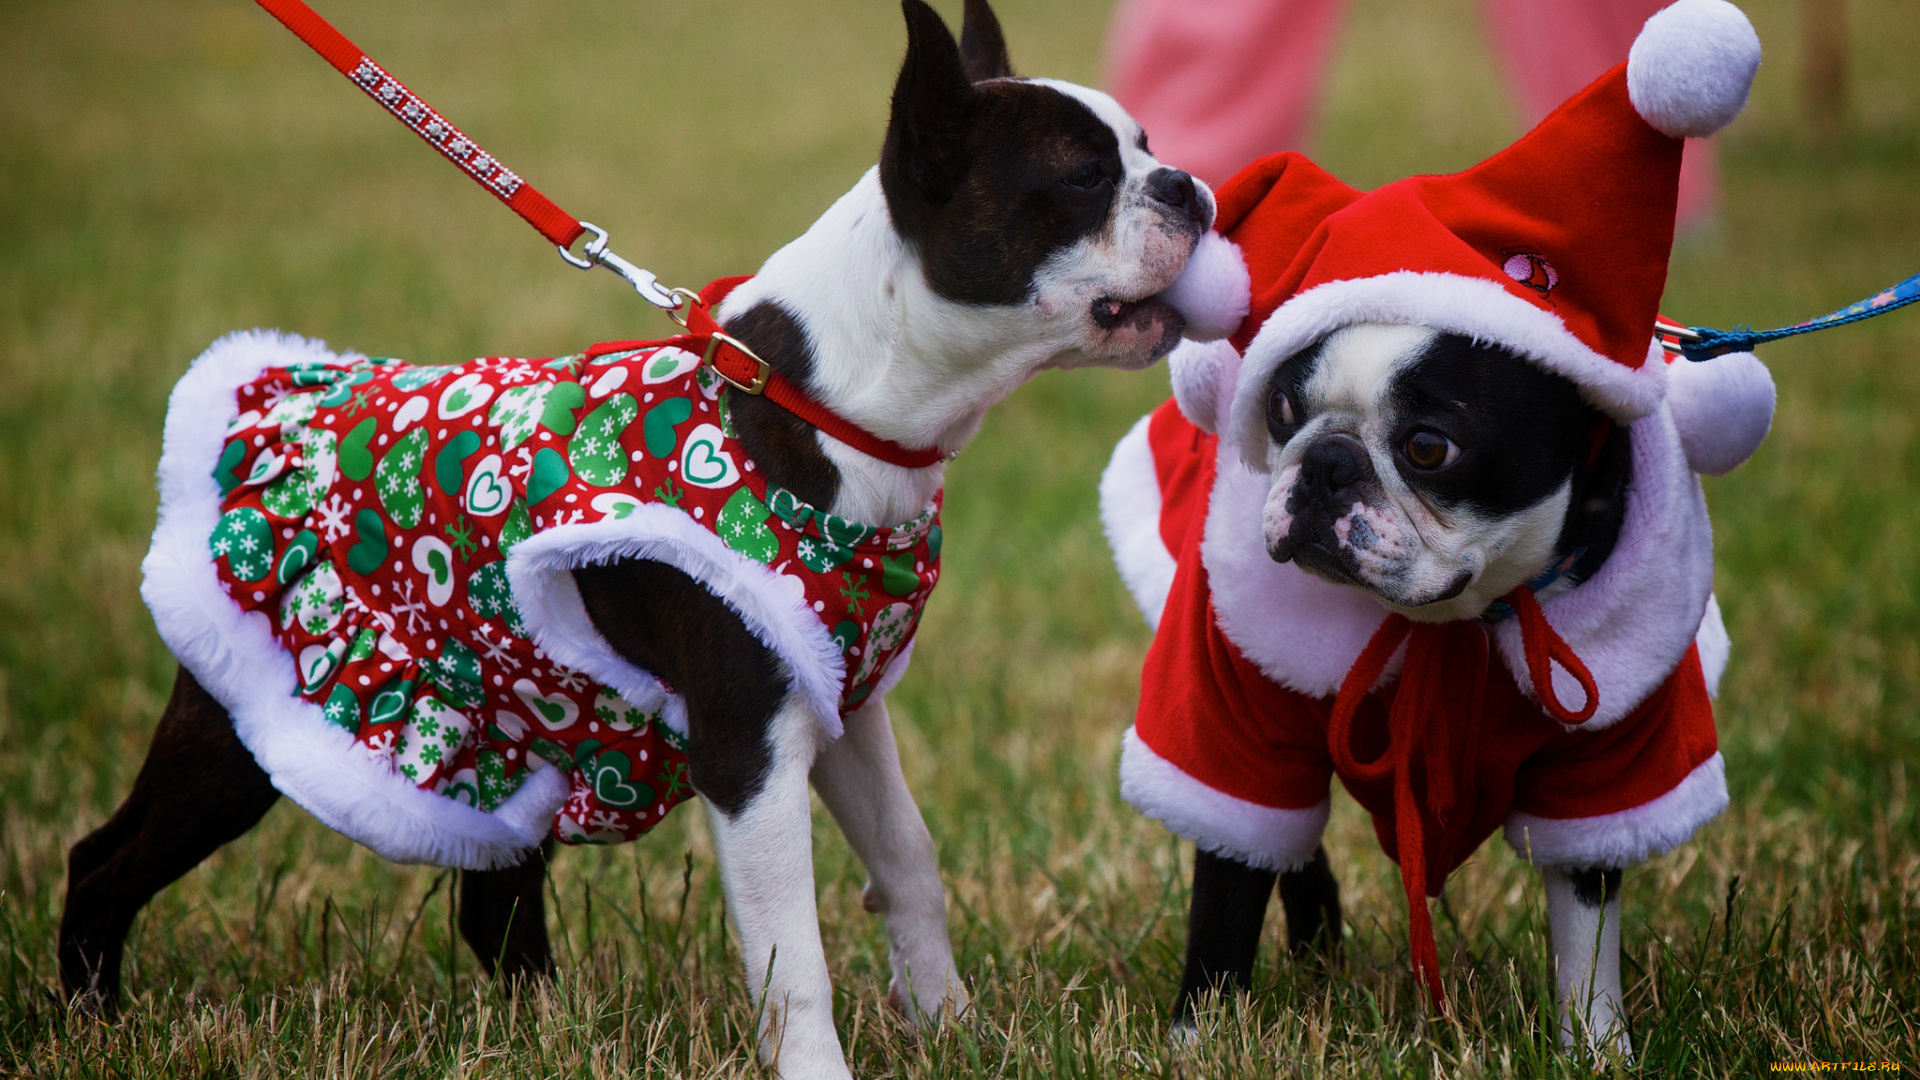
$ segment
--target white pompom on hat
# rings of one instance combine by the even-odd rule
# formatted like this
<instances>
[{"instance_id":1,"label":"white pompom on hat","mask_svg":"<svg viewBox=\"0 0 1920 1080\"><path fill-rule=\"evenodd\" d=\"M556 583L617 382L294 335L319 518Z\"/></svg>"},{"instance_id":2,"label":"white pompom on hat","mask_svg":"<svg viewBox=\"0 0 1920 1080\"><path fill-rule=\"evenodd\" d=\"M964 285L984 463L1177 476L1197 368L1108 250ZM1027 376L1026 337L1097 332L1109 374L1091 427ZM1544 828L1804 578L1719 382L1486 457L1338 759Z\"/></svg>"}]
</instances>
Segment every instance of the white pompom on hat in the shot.
<instances>
[{"instance_id":1,"label":"white pompom on hat","mask_svg":"<svg viewBox=\"0 0 1920 1080\"><path fill-rule=\"evenodd\" d=\"M1674 138L1709 136L1729 124L1742 110L1761 59L1761 43L1746 16L1728 0L1680 0L1649 18L1630 50L1626 73L1629 97L1636 111L1654 128Z\"/></svg>"}]
</instances>

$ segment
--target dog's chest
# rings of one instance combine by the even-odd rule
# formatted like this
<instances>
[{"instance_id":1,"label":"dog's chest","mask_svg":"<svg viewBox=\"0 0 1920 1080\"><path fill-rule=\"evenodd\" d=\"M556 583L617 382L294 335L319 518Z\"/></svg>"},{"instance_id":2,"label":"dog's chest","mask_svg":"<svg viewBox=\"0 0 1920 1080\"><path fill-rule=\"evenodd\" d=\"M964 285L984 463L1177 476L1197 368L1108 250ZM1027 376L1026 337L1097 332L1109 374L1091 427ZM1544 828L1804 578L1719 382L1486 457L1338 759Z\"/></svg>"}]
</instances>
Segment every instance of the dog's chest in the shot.
<instances>
[{"instance_id":1,"label":"dog's chest","mask_svg":"<svg viewBox=\"0 0 1920 1080\"><path fill-rule=\"evenodd\" d=\"M240 607L270 621L273 637L296 662L301 693L371 755L416 785L491 813L539 769L556 768L569 775L569 795L554 828L563 840L609 843L638 836L688 795L684 724L667 687L625 694L546 655L548 599L517 594L508 572L514 550L534 537L590 547L610 535L671 545L694 529L720 541L728 555L769 569L788 603L807 606L843 655L842 710L870 695L908 643L937 575L940 535L935 507L903 526L881 529L839 519L768 483L733 435L726 385L684 350L656 347L546 361L490 358L455 366L415 367L392 361L270 369L239 390L217 474L222 515L208 545L223 586Z\"/></svg>"}]
</instances>

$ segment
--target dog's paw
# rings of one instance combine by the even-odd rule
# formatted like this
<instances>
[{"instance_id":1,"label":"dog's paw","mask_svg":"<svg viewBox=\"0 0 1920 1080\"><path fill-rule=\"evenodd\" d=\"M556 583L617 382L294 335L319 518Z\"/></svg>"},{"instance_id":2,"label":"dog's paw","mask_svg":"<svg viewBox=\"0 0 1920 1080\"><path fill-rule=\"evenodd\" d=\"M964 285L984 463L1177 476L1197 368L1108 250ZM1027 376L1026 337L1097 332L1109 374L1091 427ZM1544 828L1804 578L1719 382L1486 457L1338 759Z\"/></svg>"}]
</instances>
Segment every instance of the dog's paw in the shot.
<instances>
[{"instance_id":1,"label":"dog's paw","mask_svg":"<svg viewBox=\"0 0 1920 1080\"><path fill-rule=\"evenodd\" d=\"M970 997L956 970L949 968L943 986L940 980L922 980L921 985L910 992L908 971L896 965L895 972L890 982L887 1003L898 1015L924 1029L929 1029L947 1021L964 1017L970 1008Z\"/></svg>"}]
</instances>

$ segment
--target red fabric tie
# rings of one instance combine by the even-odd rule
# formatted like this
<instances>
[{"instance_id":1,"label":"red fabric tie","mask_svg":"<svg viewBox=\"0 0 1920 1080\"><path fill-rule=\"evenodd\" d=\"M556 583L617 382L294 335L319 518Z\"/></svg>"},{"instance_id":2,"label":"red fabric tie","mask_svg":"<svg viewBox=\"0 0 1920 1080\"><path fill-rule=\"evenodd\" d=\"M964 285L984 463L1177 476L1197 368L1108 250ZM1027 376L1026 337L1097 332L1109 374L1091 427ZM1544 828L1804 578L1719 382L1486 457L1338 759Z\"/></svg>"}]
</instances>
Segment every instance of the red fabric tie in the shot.
<instances>
[{"instance_id":1,"label":"red fabric tie","mask_svg":"<svg viewBox=\"0 0 1920 1080\"><path fill-rule=\"evenodd\" d=\"M1397 613L1389 615L1366 645L1339 687L1328 729L1329 752L1338 771L1361 782L1393 781L1395 844L1408 908L1411 963L1431 1002L1444 1015L1447 1007L1427 903L1427 854L1423 809L1443 823L1456 801L1455 782L1476 759L1489 667L1485 631L1475 623L1418 624ZM1508 597L1519 617L1530 676L1544 710L1561 725L1576 726L1593 716L1598 697L1593 678L1573 650L1550 626L1531 591L1523 586ZM1388 747L1378 758L1362 763L1354 753L1352 727L1357 712L1404 641L1406 656L1388 718ZM1565 709L1552 688L1550 662L1558 662L1580 682L1587 699L1578 714ZM1414 794L1413 767L1416 752L1422 753L1426 788L1424 808ZM1455 729L1463 734L1461 746L1450 745ZM1458 679L1470 679L1461 695Z\"/></svg>"}]
</instances>

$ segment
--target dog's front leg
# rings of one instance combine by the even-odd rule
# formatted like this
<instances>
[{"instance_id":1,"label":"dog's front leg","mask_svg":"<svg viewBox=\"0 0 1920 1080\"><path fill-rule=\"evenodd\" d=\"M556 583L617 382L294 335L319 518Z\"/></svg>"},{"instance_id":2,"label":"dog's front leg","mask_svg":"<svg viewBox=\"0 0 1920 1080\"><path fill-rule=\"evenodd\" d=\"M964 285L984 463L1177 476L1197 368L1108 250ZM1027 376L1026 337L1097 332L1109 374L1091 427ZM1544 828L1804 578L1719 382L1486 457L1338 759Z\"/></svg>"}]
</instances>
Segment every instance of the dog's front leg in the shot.
<instances>
[{"instance_id":1,"label":"dog's front leg","mask_svg":"<svg viewBox=\"0 0 1920 1080\"><path fill-rule=\"evenodd\" d=\"M819 931L813 864L808 774L819 724L811 713L790 696L775 713L765 737L771 751L763 783L750 796L730 809L721 805L727 799L704 798L728 904L738 933L750 993L759 1012L760 1059L784 1080L841 1080L850 1076L832 1019L832 990ZM693 774L698 788L700 771L697 757Z\"/></svg>"},{"instance_id":2,"label":"dog's front leg","mask_svg":"<svg viewBox=\"0 0 1920 1080\"><path fill-rule=\"evenodd\" d=\"M863 898L867 911L885 913L892 973L890 1000L907 1016L927 1024L964 1013L970 1001L953 959L947 924L947 909L930 834L904 780L885 702L873 699L846 718L844 735L822 751L813 768L813 783L870 876Z\"/></svg>"},{"instance_id":3,"label":"dog's front leg","mask_svg":"<svg viewBox=\"0 0 1920 1080\"><path fill-rule=\"evenodd\" d=\"M1614 1049L1630 1056L1631 1048L1625 1025L1619 969L1619 938L1621 870L1612 868L1570 869L1543 865L1541 872L1545 884L1559 1006L1562 1044L1570 1049L1580 1044L1583 1034L1587 1048L1598 1056Z\"/></svg>"},{"instance_id":4,"label":"dog's front leg","mask_svg":"<svg viewBox=\"0 0 1920 1080\"><path fill-rule=\"evenodd\" d=\"M1191 1038L1195 1030L1195 1012L1204 994L1217 991L1224 997L1238 993L1250 979L1255 964L1264 917L1279 874L1204 850L1195 850L1185 967L1175 1005L1173 1023L1176 1038Z\"/></svg>"}]
</instances>

